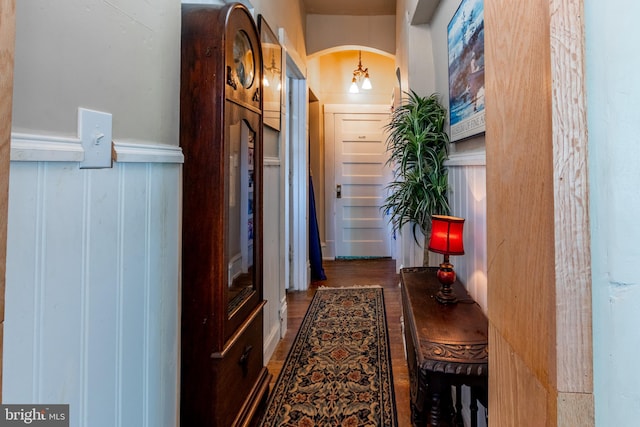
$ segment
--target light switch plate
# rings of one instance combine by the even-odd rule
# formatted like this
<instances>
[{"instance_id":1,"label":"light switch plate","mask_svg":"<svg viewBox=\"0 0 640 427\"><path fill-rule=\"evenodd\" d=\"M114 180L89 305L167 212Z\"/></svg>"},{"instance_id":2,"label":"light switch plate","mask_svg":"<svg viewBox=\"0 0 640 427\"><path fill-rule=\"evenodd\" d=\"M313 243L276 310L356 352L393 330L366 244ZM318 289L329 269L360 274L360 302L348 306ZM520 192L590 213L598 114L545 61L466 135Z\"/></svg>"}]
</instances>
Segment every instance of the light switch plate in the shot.
<instances>
[{"instance_id":1,"label":"light switch plate","mask_svg":"<svg viewBox=\"0 0 640 427\"><path fill-rule=\"evenodd\" d=\"M112 168L112 114L83 108L78 108L78 134L84 150L84 159L80 164L80 168Z\"/></svg>"}]
</instances>

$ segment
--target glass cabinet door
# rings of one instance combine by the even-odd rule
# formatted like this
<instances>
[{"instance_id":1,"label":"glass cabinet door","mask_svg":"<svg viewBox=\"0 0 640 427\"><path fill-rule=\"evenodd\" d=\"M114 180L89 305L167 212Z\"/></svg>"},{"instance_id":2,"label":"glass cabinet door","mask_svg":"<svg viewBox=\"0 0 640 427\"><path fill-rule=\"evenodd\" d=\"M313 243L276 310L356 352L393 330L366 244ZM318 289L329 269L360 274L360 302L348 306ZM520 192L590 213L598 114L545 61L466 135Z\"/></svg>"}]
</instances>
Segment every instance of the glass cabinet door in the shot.
<instances>
[{"instance_id":1,"label":"glass cabinet door","mask_svg":"<svg viewBox=\"0 0 640 427\"><path fill-rule=\"evenodd\" d=\"M229 128L229 168L228 233L227 245L228 287L228 315L232 316L234 312L252 293L255 289L254 260L254 230L255 208L254 200L255 176L255 164L254 159L256 134L245 119L236 118Z\"/></svg>"}]
</instances>

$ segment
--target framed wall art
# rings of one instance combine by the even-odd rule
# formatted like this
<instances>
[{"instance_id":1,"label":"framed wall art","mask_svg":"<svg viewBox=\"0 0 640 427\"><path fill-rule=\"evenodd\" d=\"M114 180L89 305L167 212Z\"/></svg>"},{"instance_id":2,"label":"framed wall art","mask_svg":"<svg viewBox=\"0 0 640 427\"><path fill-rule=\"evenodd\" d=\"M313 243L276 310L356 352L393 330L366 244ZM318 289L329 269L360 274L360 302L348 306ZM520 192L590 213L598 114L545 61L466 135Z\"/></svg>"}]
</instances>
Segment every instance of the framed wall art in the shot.
<instances>
[{"instance_id":1,"label":"framed wall art","mask_svg":"<svg viewBox=\"0 0 640 427\"><path fill-rule=\"evenodd\" d=\"M463 0L447 27L449 84L450 137L451 143L485 132L485 94L484 71L484 0Z\"/></svg>"},{"instance_id":2,"label":"framed wall art","mask_svg":"<svg viewBox=\"0 0 640 427\"><path fill-rule=\"evenodd\" d=\"M264 124L280 132L281 100L282 88L283 84L282 79L282 48L278 41L278 39L267 23L263 16L259 14L258 21L263 57L263 112L264 116L263 120Z\"/></svg>"}]
</instances>

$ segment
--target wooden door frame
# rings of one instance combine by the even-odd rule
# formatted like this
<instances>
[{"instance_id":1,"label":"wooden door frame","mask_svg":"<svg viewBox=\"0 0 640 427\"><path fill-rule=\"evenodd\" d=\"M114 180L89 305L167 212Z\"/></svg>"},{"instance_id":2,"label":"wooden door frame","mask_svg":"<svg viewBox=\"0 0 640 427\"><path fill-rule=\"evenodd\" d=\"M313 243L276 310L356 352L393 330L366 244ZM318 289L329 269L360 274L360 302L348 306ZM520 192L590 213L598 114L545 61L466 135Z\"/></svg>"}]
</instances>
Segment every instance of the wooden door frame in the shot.
<instances>
[{"instance_id":1,"label":"wooden door frame","mask_svg":"<svg viewBox=\"0 0 640 427\"><path fill-rule=\"evenodd\" d=\"M6 266L7 225L8 209L8 195L10 160L11 125L12 117L13 75L15 50L15 0L0 0L0 20L3 24L0 28L0 57L4 58L0 65L0 401L2 401L2 380L3 350L2 346L4 333Z\"/></svg>"}]
</instances>

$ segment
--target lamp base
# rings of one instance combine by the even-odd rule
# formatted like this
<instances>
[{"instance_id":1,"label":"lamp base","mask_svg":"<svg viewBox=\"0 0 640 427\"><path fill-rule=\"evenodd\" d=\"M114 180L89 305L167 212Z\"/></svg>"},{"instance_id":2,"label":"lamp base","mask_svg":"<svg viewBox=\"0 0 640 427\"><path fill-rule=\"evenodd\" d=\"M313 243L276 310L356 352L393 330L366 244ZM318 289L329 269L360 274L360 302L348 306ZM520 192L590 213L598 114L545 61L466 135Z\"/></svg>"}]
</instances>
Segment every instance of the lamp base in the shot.
<instances>
[{"instance_id":1,"label":"lamp base","mask_svg":"<svg viewBox=\"0 0 640 427\"><path fill-rule=\"evenodd\" d=\"M453 265L446 260L441 264L437 273L437 277L441 285L441 287L435 297L438 302L442 304L454 304L458 302L457 298L451 287L451 285L456 281L456 274L453 269Z\"/></svg>"},{"instance_id":2,"label":"lamp base","mask_svg":"<svg viewBox=\"0 0 640 427\"><path fill-rule=\"evenodd\" d=\"M438 302L442 304L448 305L449 304L456 304L458 301L456 295L451 292L447 294L441 289L436 295L435 297Z\"/></svg>"}]
</instances>

